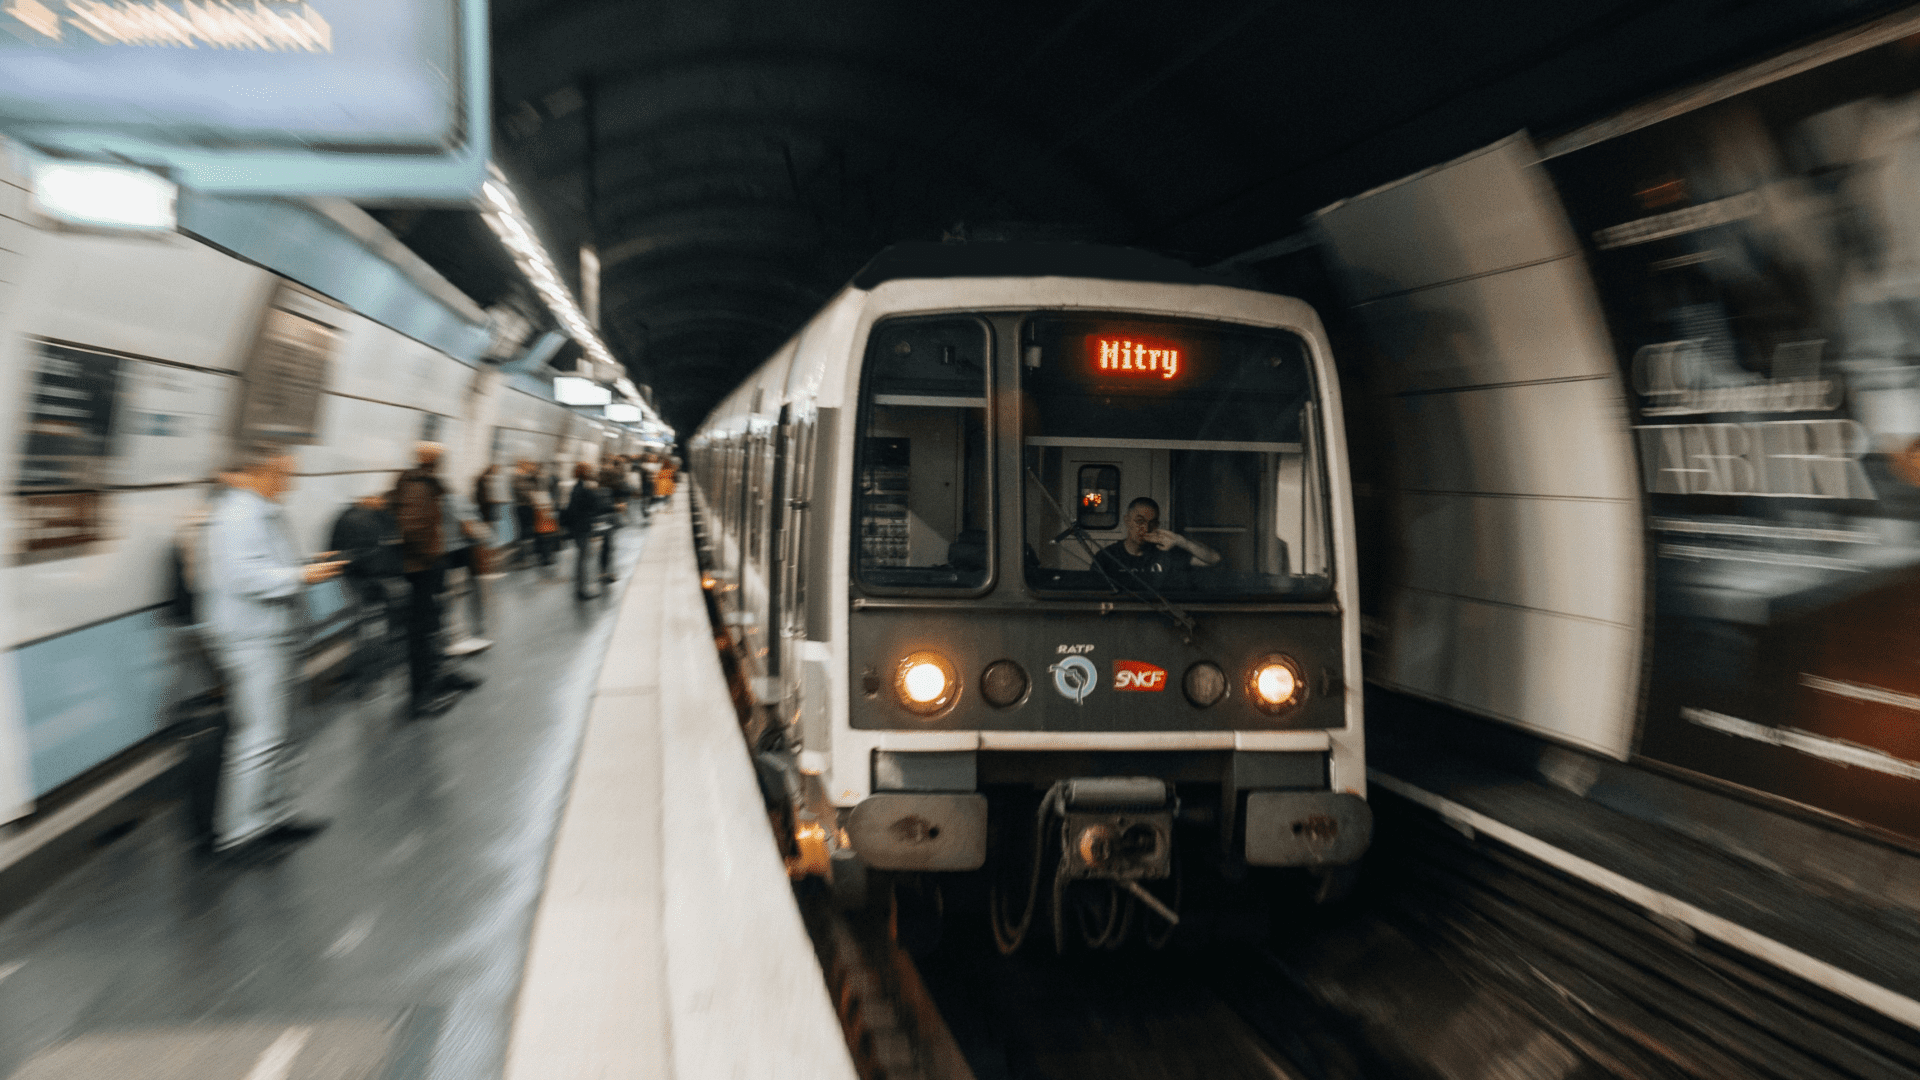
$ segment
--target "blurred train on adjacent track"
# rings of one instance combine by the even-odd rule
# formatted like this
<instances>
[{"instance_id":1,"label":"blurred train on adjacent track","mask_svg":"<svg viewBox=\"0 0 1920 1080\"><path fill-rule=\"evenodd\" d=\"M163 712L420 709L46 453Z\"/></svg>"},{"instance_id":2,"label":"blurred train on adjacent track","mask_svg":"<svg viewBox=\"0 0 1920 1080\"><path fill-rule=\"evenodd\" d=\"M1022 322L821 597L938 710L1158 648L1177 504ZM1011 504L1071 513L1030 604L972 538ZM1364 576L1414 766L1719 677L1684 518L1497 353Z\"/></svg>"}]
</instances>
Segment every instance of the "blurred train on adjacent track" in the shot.
<instances>
[{"instance_id":1,"label":"blurred train on adjacent track","mask_svg":"<svg viewBox=\"0 0 1920 1080\"><path fill-rule=\"evenodd\" d=\"M1183 878L1206 869L1237 877L1249 867L1302 867L1302 887L1337 893L1369 844L1353 520L1338 384L1322 323L1305 302L1223 284L1181 264L1135 251L1074 245L907 245L886 250L710 414L687 444L710 588L743 670L750 728L772 815L795 870L826 875L851 899L885 880L920 913L941 911L948 889L984 897L997 944L1008 952L1049 922L1054 943L1113 947L1133 934L1161 942L1177 919Z\"/></svg>"}]
</instances>

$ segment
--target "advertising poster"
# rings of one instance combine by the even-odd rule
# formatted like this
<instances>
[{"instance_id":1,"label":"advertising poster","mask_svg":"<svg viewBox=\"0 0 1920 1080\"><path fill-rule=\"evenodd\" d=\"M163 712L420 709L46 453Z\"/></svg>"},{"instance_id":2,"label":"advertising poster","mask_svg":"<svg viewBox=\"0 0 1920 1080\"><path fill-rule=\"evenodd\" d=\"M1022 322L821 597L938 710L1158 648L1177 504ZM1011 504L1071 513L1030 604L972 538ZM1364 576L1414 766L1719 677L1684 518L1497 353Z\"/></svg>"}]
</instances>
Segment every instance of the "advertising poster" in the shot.
<instances>
[{"instance_id":1,"label":"advertising poster","mask_svg":"<svg viewBox=\"0 0 1920 1080\"><path fill-rule=\"evenodd\" d=\"M104 537L102 488L110 481L111 453L123 359L119 357L49 342L37 342L16 496L17 523L16 556L20 562L37 562L83 554Z\"/></svg>"},{"instance_id":2,"label":"advertising poster","mask_svg":"<svg viewBox=\"0 0 1920 1080\"><path fill-rule=\"evenodd\" d=\"M332 357L340 337L336 312L326 304L284 283L268 308L259 339L248 367L240 430L242 443L261 440L309 445L319 440L319 413Z\"/></svg>"},{"instance_id":3,"label":"advertising poster","mask_svg":"<svg viewBox=\"0 0 1920 1080\"><path fill-rule=\"evenodd\" d=\"M1920 42L1910 39L1854 54L1544 161L1587 251L1629 395L1652 566L1651 661L1637 749L1642 756L1920 839L1920 279Z\"/></svg>"}]
</instances>

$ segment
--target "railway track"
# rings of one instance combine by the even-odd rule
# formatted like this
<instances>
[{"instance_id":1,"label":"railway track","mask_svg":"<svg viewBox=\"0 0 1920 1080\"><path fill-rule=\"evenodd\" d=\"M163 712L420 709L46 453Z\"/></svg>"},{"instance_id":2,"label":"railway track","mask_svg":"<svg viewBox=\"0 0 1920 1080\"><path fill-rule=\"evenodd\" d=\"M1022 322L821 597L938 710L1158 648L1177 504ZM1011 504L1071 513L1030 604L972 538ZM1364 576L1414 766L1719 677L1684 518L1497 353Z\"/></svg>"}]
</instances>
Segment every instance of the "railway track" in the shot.
<instances>
[{"instance_id":1,"label":"railway track","mask_svg":"<svg viewBox=\"0 0 1920 1080\"><path fill-rule=\"evenodd\" d=\"M1040 949L1005 958L963 930L917 966L887 942L883 920L837 933L896 974L847 976L857 965L840 960L840 986L859 986L891 1004L867 1010L866 1037L882 1067L869 1076L1041 1080L1070 1077L1349 1080L1748 1078L1815 1080L1920 1078L1920 1034L1674 926L1481 838L1464 835L1419 808L1382 792L1375 801L1381 824L1367 879L1351 901L1334 909L1282 901L1271 906L1263 934L1215 932L1212 941L1181 940L1161 954L1138 949L1057 958ZM1272 897L1282 891L1254 881L1248 889ZM897 996L903 971L914 988Z\"/></svg>"}]
</instances>

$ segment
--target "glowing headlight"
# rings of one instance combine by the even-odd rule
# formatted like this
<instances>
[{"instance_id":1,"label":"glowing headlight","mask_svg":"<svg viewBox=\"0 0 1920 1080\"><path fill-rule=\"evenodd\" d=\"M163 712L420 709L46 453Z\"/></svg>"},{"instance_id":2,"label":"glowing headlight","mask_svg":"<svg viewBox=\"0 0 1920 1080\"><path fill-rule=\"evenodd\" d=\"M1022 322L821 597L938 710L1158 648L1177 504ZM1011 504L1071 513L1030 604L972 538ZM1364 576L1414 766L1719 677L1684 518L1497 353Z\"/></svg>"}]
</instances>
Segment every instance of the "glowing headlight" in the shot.
<instances>
[{"instance_id":1,"label":"glowing headlight","mask_svg":"<svg viewBox=\"0 0 1920 1080\"><path fill-rule=\"evenodd\" d=\"M903 687L905 694L910 701L921 704L937 701L946 692L947 682L945 674L937 664L923 661L910 666L903 677Z\"/></svg>"},{"instance_id":2,"label":"glowing headlight","mask_svg":"<svg viewBox=\"0 0 1920 1080\"><path fill-rule=\"evenodd\" d=\"M1261 668L1256 677L1256 692L1259 697L1270 704L1280 704L1290 699L1296 688L1295 680L1292 672L1283 665L1271 664Z\"/></svg>"},{"instance_id":3,"label":"glowing headlight","mask_svg":"<svg viewBox=\"0 0 1920 1080\"><path fill-rule=\"evenodd\" d=\"M1298 703L1304 696L1304 687L1296 664L1284 655L1274 654L1257 661L1249 670L1247 680L1248 697L1266 712L1275 713Z\"/></svg>"},{"instance_id":4,"label":"glowing headlight","mask_svg":"<svg viewBox=\"0 0 1920 1080\"><path fill-rule=\"evenodd\" d=\"M942 656L930 651L920 651L909 655L898 664L894 681L897 700L902 706L913 712L928 715L942 711L955 701L959 687L953 665Z\"/></svg>"}]
</instances>

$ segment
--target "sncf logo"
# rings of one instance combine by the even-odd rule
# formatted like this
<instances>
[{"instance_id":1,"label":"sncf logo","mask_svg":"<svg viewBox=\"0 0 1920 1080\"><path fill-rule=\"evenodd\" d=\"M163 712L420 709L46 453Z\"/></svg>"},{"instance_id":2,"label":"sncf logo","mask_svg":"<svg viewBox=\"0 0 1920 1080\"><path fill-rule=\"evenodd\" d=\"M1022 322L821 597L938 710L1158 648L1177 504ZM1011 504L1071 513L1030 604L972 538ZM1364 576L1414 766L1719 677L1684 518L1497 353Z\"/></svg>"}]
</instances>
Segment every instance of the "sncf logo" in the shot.
<instances>
[{"instance_id":1,"label":"sncf logo","mask_svg":"<svg viewBox=\"0 0 1920 1080\"><path fill-rule=\"evenodd\" d=\"M1114 683L1116 691L1132 691L1159 692L1164 690L1167 684L1167 672L1158 666L1144 662L1117 659L1114 663L1115 674Z\"/></svg>"}]
</instances>

